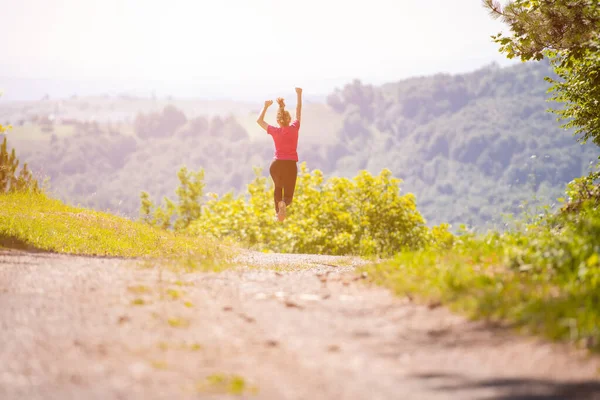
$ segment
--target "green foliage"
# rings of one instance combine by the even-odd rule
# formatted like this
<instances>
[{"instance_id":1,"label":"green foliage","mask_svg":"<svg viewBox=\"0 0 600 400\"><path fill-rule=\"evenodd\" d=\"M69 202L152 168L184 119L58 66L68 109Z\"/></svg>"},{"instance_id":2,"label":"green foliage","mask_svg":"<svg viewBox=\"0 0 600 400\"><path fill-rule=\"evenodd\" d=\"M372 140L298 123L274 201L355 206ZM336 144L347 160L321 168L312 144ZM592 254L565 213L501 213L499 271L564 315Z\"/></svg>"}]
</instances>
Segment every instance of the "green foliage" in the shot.
<instances>
[{"instance_id":1,"label":"green foliage","mask_svg":"<svg viewBox=\"0 0 600 400\"><path fill-rule=\"evenodd\" d=\"M555 66L555 71L560 79L547 78L554 85L551 90L555 93L551 100L563 103L564 107L553 111L558 114L560 119L567 122L562 126L566 128L574 128L574 134L579 135L579 140L584 143L590 140L600 147L600 41L594 48L590 48L587 52L579 57L568 62L563 62L560 55L553 56L553 62ZM600 35L600 28L597 33Z\"/></svg>"},{"instance_id":2,"label":"green foliage","mask_svg":"<svg viewBox=\"0 0 600 400\"><path fill-rule=\"evenodd\" d=\"M2 144L0 147L0 193L9 192L17 192L30 190L35 192L39 191L38 183L33 177L31 172L28 168L26 162L18 174L17 171L19 164L19 160L17 159L15 149L11 149L10 156L7 147L7 140L5 137Z\"/></svg>"},{"instance_id":3,"label":"green foliage","mask_svg":"<svg viewBox=\"0 0 600 400\"><path fill-rule=\"evenodd\" d=\"M259 390L257 386L253 385L249 385L247 381L241 376L233 374L228 375L224 374L212 374L204 379L203 381L198 382L196 387L199 392L219 393L223 393L231 395L241 396L249 393L250 394L256 395Z\"/></svg>"},{"instance_id":4,"label":"green foliage","mask_svg":"<svg viewBox=\"0 0 600 400\"><path fill-rule=\"evenodd\" d=\"M6 131L11 129L12 127L11 125L3 126L1 123L0 125L0 133L2 133L6 132Z\"/></svg>"},{"instance_id":5,"label":"green foliage","mask_svg":"<svg viewBox=\"0 0 600 400\"><path fill-rule=\"evenodd\" d=\"M141 198L141 205L140 212L141 222L152 225L152 212L154 205L151 200L149 193L143 191L140 196Z\"/></svg>"},{"instance_id":6,"label":"green foliage","mask_svg":"<svg viewBox=\"0 0 600 400\"><path fill-rule=\"evenodd\" d=\"M567 190L568 202L562 207L561 211L565 213L578 213L585 206L596 207L600 206L600 163L596 166L596 170L591 172L587 175L576 179L569 183Z\"/></svg>"},{"instance_id":7,"label":"green foliage","mask_svg":"<svg viewBox=\"0 0 600 400\"><path fill-rule=\"evenodd\" d=\"M155 208L147 192L141 192L141 207L140 212L142 221L150 225L159 227L163 229L168 229L172 226L177 231L185 230L191 222L199 218L201 211L201 202L205 185L204 180L204 171L201 170L197 172L189 171L186 167L182 167L177 174L180 184L176 191L178 203L176 204L168 198L164 197L164 204ZM176 218L173 224L173 217Z\"/></svg>"},{"instance_id":8,"label":"green foliage","mask_svg":"<svg viewBox=\"0 0 600 400\"><path fill-rule=\"evenodd\" d=\"M577 57L585 50L589 43L597 39L598 28L600 27L600 7L596 1L582 0L513 0L502 6L498 0L483 0L484 6L488 8L492 16L500 19L509 26L513 33L511 37L499 34L492 37L501 45L500 51L506 53L508 58L519 57L524 61L533 59L541 60L548 49L569 53Z\"/></svg>"},{"instance_id":9,"label":"green foliage","mask_svg":"<svg viewBox=\"0 0 600 400\"><path fill-rule=\"evenodd\" d=\"M564 104L564 109L554 110L565 123L565 128L575 128L575 133L580 135L579 139L584 143L591 139L595 144L600 146L600 77L600 5L597 1L579 0L559 0L551 1L513 0L503 7L496 0L484 0L484 4L491 12L492 16L501 18L511 29L513 36L496 35L491 37L500 45L500 51L506 54L508 58L519 57L524 61L533 59L540 60L545 57L549 58L559 79L547 78L553 84L554 100Z\"/></svg>"},{"instance_id":10,"label":"green foliage","mask_svg":"<svg viewBox=\"0 0 600 400\"><path fill-rule=\"evenodd\" d=\"M390 170L384 170L376 177L363 170L352 180L345 178L332 178L326 181L320 170L309 172L304 162L300 168L294 202L289 208L288 218L283 225L275 219L272 185L256 170L256 177L248 187L247 198L240 196L236 198L230 193L220 198L215 195L206 203L201 217L190 225L190 232L210 234L216 237L231 237L256 249L282 252L332 254L389 255L407 249L415 249L424 245L429 238L424 219L417 210L415 197L411 194L400 195L400 180L392 177Z\"/></svg>"},{"instance_id":11,"label":"green foliage","mask_svg":"<svg viewBox=\"0 0 600 400\"><path fill-rule=\"evenodd\" d=\"M493 232L483 235L463 234L455 238L453 246L445 250L433 247L418 251L398 254L394 260L365 268L375 281L394 290L397 294L414 296L425 302L440 302L475 317L513 323L532 332L541 333L552 339L569 340L600 352L600 208L586 203L577 213L561 213L548 215L535 223L527 224L523 230L501 233Z\"/></svg>"},{"instance_id":12,"label":"green foliage","mask_svg":"<svg viewBox=\"0 0 600 400\"><path fill-rule=\"evenodd\" d=\"M435 248L444 250L450 248L454 245L456 238L450 231L450 225L445 223L440 224L440 225L432 227L429 233L430 237L428 241L430 248Z\"/></svg>"},{"instance_id":13,"label":"green foliage","mask_svg":"<svg viewBox=\"0 0 600 400\"><path fill-rule=\"evenodd\" d=\"M184 125L187 121L185 114L172 105L167 105L161 113L138 114L135 120L134 126L137 135L142 139L146 139L154 137L169 137L173 135L177 129Z\"/></svg>"},{"instance_id":14,"label":"green foliage","mask_svg":"<svg viewBox=\"0 0 600 400\"><path fill-rule=\"evenodd\" d=\"M361 169L375 175L385 168L403 180L403 191L415 193L419 201L419 210L431 226L445 221L456 227L462 223L482 229L504 226L503 213L520 214L522 202L534 195L544 204L562 195L565 184L587 172L588 163L600 154L596 145L579 146L546 112L548 83L542 79L553 71L547 61L502 68L492 65L470 73L456 75L440 74L374 86L354 82L332 93L329 104L310 104L310 118L304 123L298 150L302 160L322 171L325 179L333 176L353 178ZM130 100L109 97L105 99L62 100L61 119L75 114L79 118L96 116L99 122L84 122L71 119L53 122L53 134L43 133L42 117L58 106L58 101L8 105L15 110L9 117L15 124L8 144L19 149L19 155L37 173L49 178L54 193L62 199L96 209L108 210L136 218L140 207L139 194L144 190L152 194L153 201L172 196L180 182L175 172L185 165L191 171L205 170L205 192L227 193L232 190L237 194L246 192L246 184L255 178L251 166L266 167L273 154L272 140L255 124L255 113L249 114L241 104L226 106L244 110L227 117L201 116L197 113L209 114L216 104L173 101L172 106L185 113L187 122L178 117L162 135L139 136L133 123L118 122L124 110L139 110L146 116L162 121L165 104L144 99ZM83 102L89 103L88 112L82 114L79 109ZM173 223L166 209L161 220ZM41 115L37 120L29 119L32 114Z\"/></svg>"},{"instance_id":15,"label":"green foliage","mask_svg":"<svg viewBox=\"0 0 600 400\"><path fill-rule=\"evenodd\" d=\"M180 230L185 229L189 226L191 222L199 218L201 213L201 201L205 185L204 180L204 169L197 172L188 171L184 166L178 173L180 184L176 191L178 198L178 204L176 210L178 217L175 223L175 229Z\"/></svg>"},{"instance_id":16,"label":"green foliage","mask_svg":"<svg viewBox=\"0 0 600 400\"><path fill-rule=\"evenodd\" d=\"M590 161L598 157L598 147L579 145L561 131L546 111L546 93L549 85L542 79L552 71L545 61L537 64L526 64L504 69L489 67L470 74L453 76L442 74L425 78L416 78L375 88L357 81L335 92L329 99L330 104L343 112L344 121L339 136L345 138L321 160L310 162L315 165L327 165L325 171L334 175L347 176L349 170L364 169L371 171L387 168L404 178L406 189L418 195L419 209L431 224L448 222L455 226L463 224L480 228L501 228L505 225L502 214L521 214L521 203L535 195L540 203L548 203L560 196L566 184L584 173Z\"/></svg>"},{"instance_id":17,"label":"green foliage","mask_svg":"<svg viewBox=\"0 0 600 400\"><path fill-rule=\"evenodd\" d=\"M171 226L172 220L175 213L175 206L173 202L169 199L165 197L164 200L164 204L162 207L158 207L155 211L155 218L154 225L159 227L163 229L169 229Z\"/></svg>"}]
</instances>

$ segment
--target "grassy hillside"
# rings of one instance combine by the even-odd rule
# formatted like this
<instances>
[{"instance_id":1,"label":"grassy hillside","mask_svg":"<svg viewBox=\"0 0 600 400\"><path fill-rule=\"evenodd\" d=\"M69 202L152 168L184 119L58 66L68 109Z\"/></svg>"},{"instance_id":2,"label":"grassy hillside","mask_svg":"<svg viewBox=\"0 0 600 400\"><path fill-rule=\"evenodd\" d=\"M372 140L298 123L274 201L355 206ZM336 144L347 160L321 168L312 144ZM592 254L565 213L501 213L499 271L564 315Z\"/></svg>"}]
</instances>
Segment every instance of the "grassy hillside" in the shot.
<instances>
[{"instance_id":1,"label":"grassy hillside","mask_svg":"<svg viewBox=\"0 0 600 400\"><path fill-rule=\"evenodd\" d=\"M386 168L404 181L403 190L415 193L419 209L431 225L446 222L479 226L502 223L502 213L518 213L522 202L537 196L542 203L550 203L562 193L567 182L587 172L586 167L600 154L595 146L579 146L569 133L562 130L547 110L545 77L550 71L546 64L537 63L503 69L491 66L468 74L421 77L375 87L353 82L331 94L326 104L306 103L298 152L310 169L320 169L328 176L353 177L363 168L375 174ZM206 169L207 191L223 193L232 189L242 192L254 176L252 167L262 167L265 174L273 154L271 139L254 123L261 104L106 97L0 104L0 121L12 123L15 127L9 134L9 142L41 177L49 178L51 193L70 202L133 216L138 215L140 191L145 190L159 198L172 195L177 185L176 171L184 164L191 170ZM266 116L274 124L275 109ZM289 110L295 106L289 98Z\"/></svg>"},{"instance_id":2,"label":"grassy hillside","mask_svg":"<svg viewBox=\"0 0 600 400\"><path fill-rule=\"evenodd\" d=\"M363 269L374 281L393 290L397 294L436 307L442 304L474 318L481 318L518 328L530 333L542 334L551 339L566 341L600 353L600 207L600 172L569 185L568 194L573 202L564 204L557 213L534 216L533 220L523 222L522 227L506 232L490 232L484 235L463 234L445 242L445 246L437 246L399 254L393 259Z\"/></svg>"},{"instance_id":3,"label":"grassy hillside","mask_svg":"<svg viewBox=\"0 0 600 400\"><path fill-rule=\"evenodd\" d=\"M109 214L66 205L58 200L49 198L46 194L30 192L0 193L0 246L33 249L70 254L133 257L192 257L197 261L202 261L203 268L211 268L226 261L228 250L214 242L201 236L193 237L177 234Z\"/></svg>"}]
</instances>

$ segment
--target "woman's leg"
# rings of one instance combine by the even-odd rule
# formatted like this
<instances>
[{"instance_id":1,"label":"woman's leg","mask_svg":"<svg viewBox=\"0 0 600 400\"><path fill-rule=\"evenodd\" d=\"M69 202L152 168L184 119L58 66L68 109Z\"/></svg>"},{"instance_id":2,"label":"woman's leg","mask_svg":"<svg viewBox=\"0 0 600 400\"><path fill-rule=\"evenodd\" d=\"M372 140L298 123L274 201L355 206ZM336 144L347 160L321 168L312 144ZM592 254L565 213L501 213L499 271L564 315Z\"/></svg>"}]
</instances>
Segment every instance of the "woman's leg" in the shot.
<instances>
[{"instance_id":1,"label":"woman's leg","mask_svg":"<svg viewBox=\"0 0 600 400\"><path fill-rule=\"evenodd\" d=\"M281 161L275 160L271 163L270 170L270 174L273 180L274 184L274 195L275 211L279 213L279 209L278 205L281 200L282 202L283 195L283 191L282 166Z\"/></svg>"},{"instance_id":2,"label":"woman's leg","mask_svg":"<svg viewBox=\"0 0 600 400\"><path fill-rule=\"evenodd\" d=\"M295 161L287 161L286 166L285 173L283 181L283 199L288 207L291 204L293 199L297 178L298 173L297 164Z\"/></svg>"}]
</instances>

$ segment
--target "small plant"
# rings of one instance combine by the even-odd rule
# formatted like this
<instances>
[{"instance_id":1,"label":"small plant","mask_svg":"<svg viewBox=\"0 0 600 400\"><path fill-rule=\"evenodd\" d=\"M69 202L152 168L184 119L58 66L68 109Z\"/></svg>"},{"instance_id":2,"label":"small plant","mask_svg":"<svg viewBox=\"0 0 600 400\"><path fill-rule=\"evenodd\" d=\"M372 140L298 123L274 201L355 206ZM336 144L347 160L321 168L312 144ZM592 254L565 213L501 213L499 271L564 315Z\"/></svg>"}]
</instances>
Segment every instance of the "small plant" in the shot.
<instances>
[{"instance_id":1,"label":"small plant","mask_svg":"<svg viewBox=\"0 0 600 400\"><path fill-rule=\"evenodd\" d=\"M203 170L196 172L188 171L186 167L182 167L177 174L181 185L176 190L178 200L177 204L168 198L164 198L164 205L160 206L155 206L150 199L150 195L146 192L141 192L141 220L148 224L166 229L172 228L177 231L183 231L189 226L191 222L199 218L201 214L201 205L200 201L205 187Z\"/></svg>"},{"instance_id":2,"label":"small plant","mask_svg":"<svg viewBox=\"0 0 600 400\"><path fill-rule=\"evenodd\" d=\"M254 394L258 393L258 388L254 386L249 386L243 377L236 375L214 374L209 376L204 380L198 384L198 391L206 391L220 393L226 393L234 395L242 395L247 392Z\"/></svg>"},{"instance_id":3,"label":"small plant","mask_svg":"<svg viewBox=\"0 0 600 400\"><path fill-rule=\"evenodd\" d=\"M20 172L17 175L17 171L19 166L19 161L16 156L14 147L10 153L8 151L7 139L5 137L0 148L0 192L18 192L30 190L36 192L40 191L38 183L33 177L31 172L28 168L27 163L24 164Z\"/></svg>"},{"instance_id":4,"label":"small plant","mask_svg":"<svg viewBox=\"0 0 600 400\"><path fill-rule=\"evenodd\" d=\"M166 294L171 300L175 300L180 299L183 293L180 291L173 289L168 289L166 290Z\"/></svg>"},{"instance_id":5,"label":"small plant","mask_svg":"<svg viewBox=\"0 0 600 400\"><path fill-rule=\"evenodd\" d=\"M157 346L160 350L165 351L166 351L170 348L169 347L168 343L164 342L159 342Z\"/></svg>"},{"instance_id":6,"label":"small plant","mask_svg":"<svg viewBox=\"0 0 600 400\"><path fill-rule=\"evenodd\" d=\"M184 282L180 280L176 280L178 281L173 282L174 285L182 287L185 286L193 286L193 283L189 282Z\"/></svg>"},{"instance_id":7,"label":"small plant","mask_svg":"<svg viewBox=\"0 0 600 400\"><path fill-rule=\"evenodd\" d=\"M595 170L591 172L587 175L576 179L569 183L567 187L567 192L568 200L560 210L564 213L578 213L586 204L595 207L600 206L600 161L596 166Z\"/></svg>"},{"instance_id":8,"label":"small plant","mask_svg":"<svg viewBox=\"0 0 600 400\"><path fill-rule=\"evenodd\" d=\"M0 133L3 133L7 131L8 130L12 129L12 126L10 125L2 126L4 125L0 124Z\"/></svg>"},{"instance_id":9,"label":"small plant","mask_svg":"<svg viewBox=\"0 0 600 400\"><path fill-rule=\"evenodd\" d=\"M133 305L139 305L137 306L145 305L146 303L143 299L139 298L135 298L131 303Z\"/></svg>"},{"instance_id":10,"label":"small plant","mask_svg":"<svg viewBox=\"0 0 600 400\"><path fill-rule=\"evenodd\" d=\"M151 365L156 369L162 370L166 370L168 368L168 364L164 361L155 360L151 362Z\"/></svg>"},{"instance_id":11,"label":"small plant","mask_svg":"<svg viewBox=\"0 0 600 400\"><path fill-rule=\"evenodd\" d=\"M190 326L190 321L183 318L177 317L172 317L167 320L168 324L172 327L177 328L186 328Z\"/></svg>"},{"instance_id":12,"label":"small plant","mask_svg":"<svg viewBox=\"0 0 600 400\"><path fill-rule=\"evenodd\" d=\"M190 345L189 348L191 351L198 351L202 350L202 346L201 345L197 343L194 343Z\"/></svg>"},{"instance_id":13,"label":"small plant","mask_svg":"<svg viewBox=\"0 0 600 400\"><path fill-rule=\"evenodd\" d=\"M150 292L151 290L148 286L140 285L136 285L134 286L130 286L127 288L128 290L129 291L136 294L145 294Z\"/></svg>"},{"instance_id":14,"label":"small plant","mask_svg":"<svg viewBox=\"0 0 600 400\"><path fill-rule=\"evenodd\" d=\"M194 351L199 351L203 348L201 344L197 343L193 343L189 344L185 343L181 343L180 345L170 345L166 342L158 342L157 347L162 351L166 351L170 349L174 349Z\"/></svg>"}]
</instances>

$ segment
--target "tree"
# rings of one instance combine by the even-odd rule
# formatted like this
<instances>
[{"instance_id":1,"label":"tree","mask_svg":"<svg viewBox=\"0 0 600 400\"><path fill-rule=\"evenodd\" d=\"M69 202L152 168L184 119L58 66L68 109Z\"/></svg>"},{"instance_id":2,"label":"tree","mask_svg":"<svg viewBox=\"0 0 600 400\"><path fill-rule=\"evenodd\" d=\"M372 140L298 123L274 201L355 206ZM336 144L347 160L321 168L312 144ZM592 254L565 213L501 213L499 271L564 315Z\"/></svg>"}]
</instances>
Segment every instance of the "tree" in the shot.
<instances>
[{"instance_id":1,"label":"tree","mask_svg":"<svg viewBox=\"0 0 600 400\"><path fill-rule=\"evenodd\" d=\"M182 167L177 174L181 185L176 190L178 200L177 204L165 196L163 205L155 207L148 193L144 191L140 196L141 204L140 213L141 221L150 225L159 227L165 229L169 229L173 225L174 230L179 231L186 229L192 221L196 220L201 216L202 198L205 186L204 179L204 169L197 172L188 171L186 167ZM176 216L175 222L172 221L174 216Z\"/></svg>"},{"instance_id":2,"label":"tree","mask_svg":"<svg viewBox=\"0 0 600 400\"><path fill-rule=\"evenodd\" d=\"M28 168L26 162L17 176L17 172L16 174L19 164L19 160L17 159L14 147L11 152L8 152L7 139L5 137L1 146L0 147L0 192L3 193L8 191L12 192L16 191L31 190L38 191L39 189L38 182L33 177L31 172Z\"/></svg>"},{"instance_id":3,"label":"tree","mask_svg":"<svg viewBox=\"0 0 600 400\"><path fill-rule=\"evenodd\" d=\"M178 177L180 181L180 185L176 191L178 198L178 204L176 208L178 216L175 226L175 230L182 230L188 227L191 222L199 218L201 213L201 201L205 185L204 180L204 169L197 172L188 171L186 167L182 167L178 173Z\"/></svg>"},{"instance_id":4,"label":"tree","mask_svg":"<svg viewBox=\"0 0 600 400\"><path fill-rule=\"evenodd\" d=\"M503 6L497 0L483 0L484 6L488 8L492 16L500 19L510 27L513 35L507 36L500 33L491 37L500 45L500 50L509 58L520 57L522 61L549 59L559 79L547 77L546 79L553 84L551 90L554 94L552 100L564 103L564 108L554 111L564 123L564 128L575 128L575 134L579 136L578 140L584 143L591 140L600 147L600 3L596 0L513 0Z\"/></svg>"},{"instance_id":5,"label":"tree","mask_svg":"<svg viewBox=\"0 0 600 400\"><path fill-rule=\"evenodd\" d=\"M141 203L140 216L141 221L148 224L152 224L152 212L154 205L151 200L148 192L143 191L140 196Z\"/></svg>"},{"instance_id":6,"label":"tree","mask_svg":"<svg viewBox=\"0 0 600 400\"><path fill-rule=\"evenodd\" d=\"M151 138L170 137L181 127L187 123L187 119L185 115L182 111L171 105L167 105L162 112L152 112L148 114L141 113L137 115L134 124L135 131L138 137L145 139Z\"/></svg>"}]
</instances>

